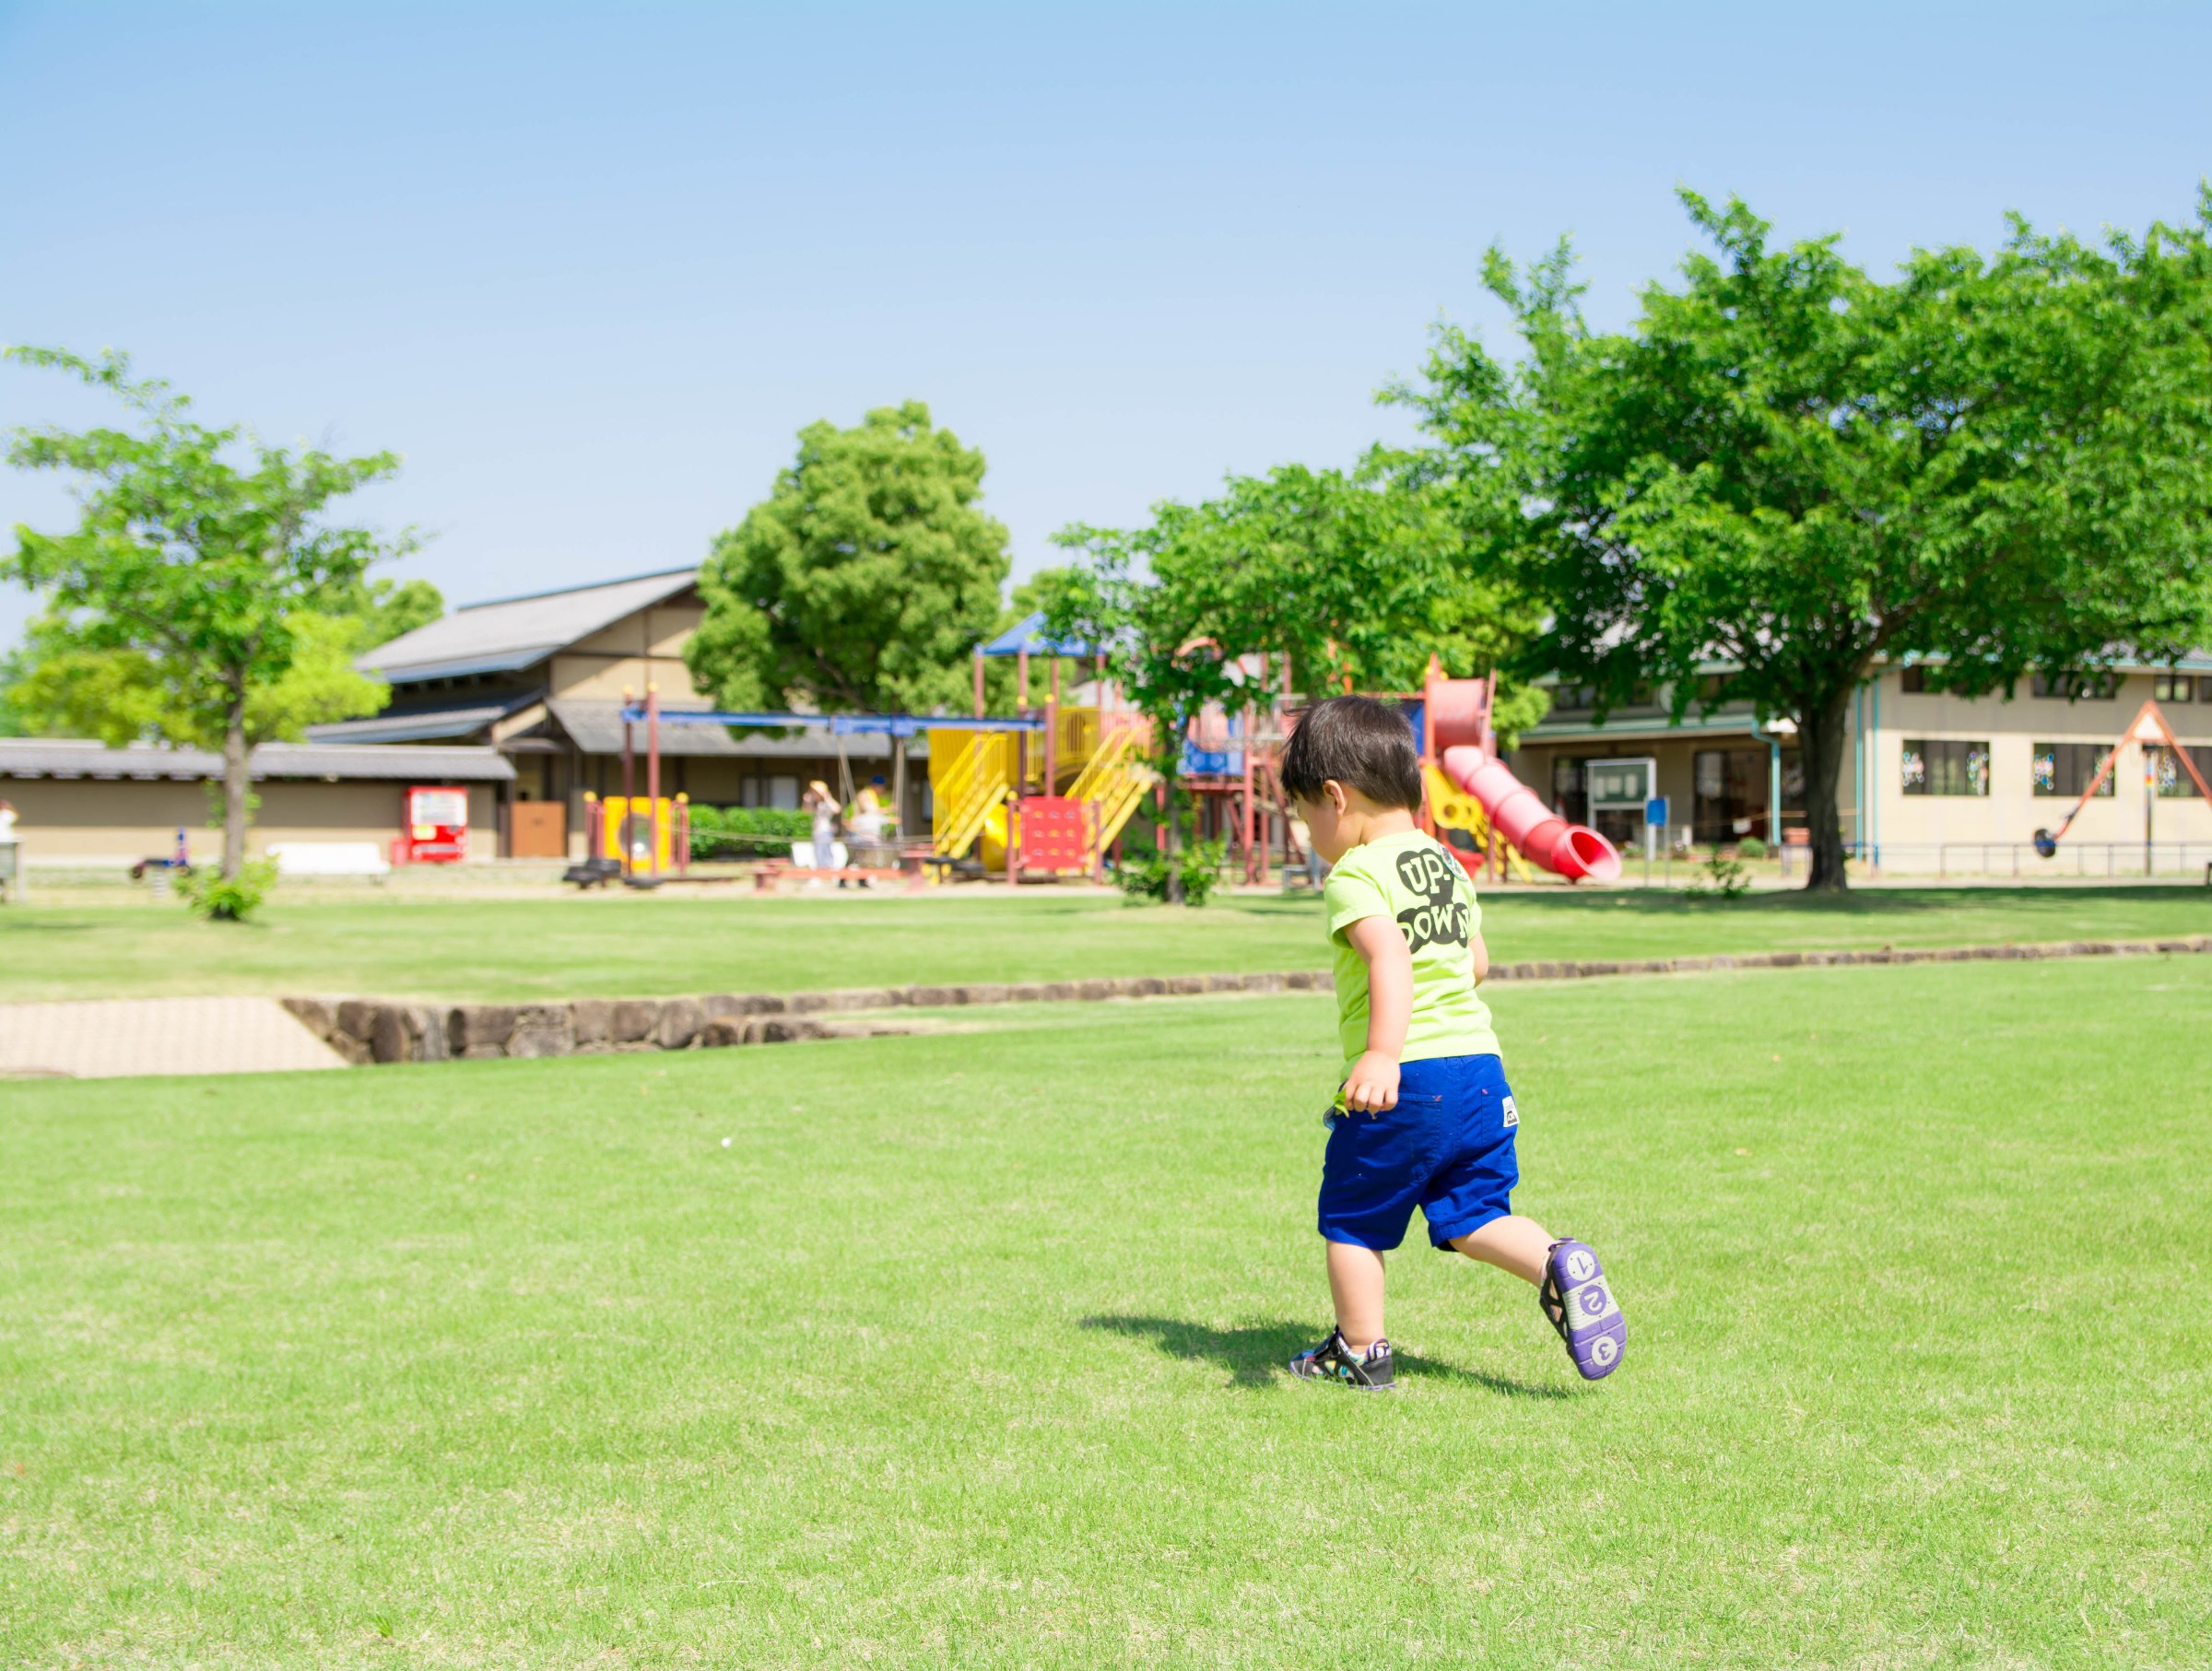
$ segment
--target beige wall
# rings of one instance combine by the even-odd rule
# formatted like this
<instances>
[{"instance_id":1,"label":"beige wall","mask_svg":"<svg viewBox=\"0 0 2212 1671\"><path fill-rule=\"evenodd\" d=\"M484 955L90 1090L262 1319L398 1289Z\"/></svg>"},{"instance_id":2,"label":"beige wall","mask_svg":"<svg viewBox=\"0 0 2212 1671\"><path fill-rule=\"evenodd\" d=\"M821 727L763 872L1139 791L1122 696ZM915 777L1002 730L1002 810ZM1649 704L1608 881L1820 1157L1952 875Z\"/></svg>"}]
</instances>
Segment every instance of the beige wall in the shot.
<instances>
[{"instance_id":1,"label":"beige wall","mask_svg":"<svg viewBox=\"0 0 2212 1671\"><path fill-rule=\"evenodd\" d=\"M219 857L221 833L207 827L214 806L204 784L192 782L88 779L0 779L0 795L17 806L23 860L32 865L73 861L122 864L171 853L181 827L195 861ZM286 841L369 841L383 852L399 833L406 783L371 781L286 781L257 783L261 800L249 838L249 851L258 853L272 843ZM497 857L496 791L488 784L470 785L471 862Z\"/></svg>"},{"instance_id":2,"label":"beige wall","mask_svg":"<svg viewBox=\"0 0 2212 1671\"><path fill-rule=\"evenodd\" d=\"M1976 700L1901 690L1900 674L1891 671L1880 679L1879 726L1873 734L1872 786L1878 811L1874 834L1885 851L1949 844L2027 842L2038 828L2055 829L2074 804L2074 796L2033 794L2032 756L2038 743L2079 743L2109 747L2153 692L2153 675L2124 675L2113 699L2076 700L2034 697L2025 680L2012 700L1994 696ZM1908 739L1986 742L1990 748L1990 794L1985 796L1906 795L1901 785L1902 747ZM2067 833L2071 843L2140 845L2145 832L2144 751L2130 743L2120 749L2114 794L2090 800ZM2194 794L2186 798L2156 798L2151 813L2158 842L2212 842L2212 808ZM2180 740L2188 745L2212 745L2212 707L2194 702L2160 705Z\"/></svg>"},{"instance_id":3,"label":"beige wall","mask_svg":"<svg viewBox=\"0 0 2212 1671\"><path fill-rule=\"evenodd\" d=\"M649 682L657 683L664 699L702 700L707 693L696 690L682 658L683 648L704 618L703 606L678 602L644 609L582 641L551 659L549 691L555 697L618 700L626 687L641 696Z\"/></svg>"}]
</instances>

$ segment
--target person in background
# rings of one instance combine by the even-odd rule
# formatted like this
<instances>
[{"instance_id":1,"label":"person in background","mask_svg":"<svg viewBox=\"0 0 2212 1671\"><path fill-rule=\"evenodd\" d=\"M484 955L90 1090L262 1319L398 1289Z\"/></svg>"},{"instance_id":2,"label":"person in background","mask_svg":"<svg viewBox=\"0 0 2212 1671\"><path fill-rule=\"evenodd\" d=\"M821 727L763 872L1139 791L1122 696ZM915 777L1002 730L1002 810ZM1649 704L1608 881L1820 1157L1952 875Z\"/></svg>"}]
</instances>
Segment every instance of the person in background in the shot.
<instances>
[{"instance_id":1,"label":"person in background","mask_svg":"<svg viewBox=\"0 0 2212 1671\"><path fill-rule=\"evenodd\" d=\"M884 844L888 818L885 809L886 798L884 780L878 775L873 777L855 797L847 824L857 848L852 857L855 865L881 867L888 863ZM860 885L866 888L871 884L864 877Z\"/></svg>"},{"instance_id":2,"label":"person in background","mask_svg":"<svg viewBox=\"0 0 2212 1671\"><path fill-rule=\"evenodd\" d=\"M816 780L810 783L802 799L801 807L811 815L810 829L814 867L821 871L835 868L834 841L838 814L837 802L823 781Z\"/></svg>"}]
</instances>

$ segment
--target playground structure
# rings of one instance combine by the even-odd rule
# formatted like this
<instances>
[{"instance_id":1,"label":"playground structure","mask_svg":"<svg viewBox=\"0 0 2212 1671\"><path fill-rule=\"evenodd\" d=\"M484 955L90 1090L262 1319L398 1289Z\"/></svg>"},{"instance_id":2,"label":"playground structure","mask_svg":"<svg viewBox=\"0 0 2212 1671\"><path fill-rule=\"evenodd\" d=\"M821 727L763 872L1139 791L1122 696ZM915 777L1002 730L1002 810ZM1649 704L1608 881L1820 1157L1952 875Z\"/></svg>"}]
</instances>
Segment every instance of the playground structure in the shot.
<instances>
[{"instance_id":1,"label":"playground structure","mask_svg":"<svg viewBox=\"0 0 2212 1671\"><path fill-rule=\"evenodd\" d=\"M1142 758L1150 747L1150 726L1142 715L1116 707L1100 648L1078 641L1049 639L1041 612L1027 618L974 651L974 713L965 735L957 745L931 738L930 778L933 808L931 858L948 864L972 861L1017 884L1025 877L1102 876L1105 862L1130 818L1159 782ZM984 717L986 660L1007 657L1016 661L1018 721L992 723ZM1091 705L1062 706L1061 666L1065 660L1090 661L1099 701ZM1038 654L1048 659L1047 683L1041 710L1030 707L1030 660Z\"/></svg>"},{"instance_id":2,"label":"playground structure","mask_svg":"<svg viewBox=\"0 0 2212 1671\"><path fill-rule=\"evenodd\" d=\"M1559 875L1569 880L1615 881L1620 877L1621 858L1610 841L1594 830L1571 823L1551 809L1500 759L1491 718L1496 677L1446 679L1431 656L1416 727L1432 797L1426 814L1433 830L1465 832L1474 852L1488 852L1492 877L1515 862ZM1472 869L1467 848L1445 835L1444 839ZM1436 794L1438 777L1459 795Z\"/></svg>"},{"instance_id":3,"label":"playground structure","mask_svg":"<svg viewBox=\"0 0 2212 1671\"><path fill-rule=\"evenodd\" d=\"M1605 836L1560 818L1501 762L1490 721L1496 677L1449 679L1432 657L1420 692L1379 694L1406 718L1417 740L1426 794L1420 824L1452 850L1469 873L1529 881L1538 870L1573 880L1614 881L1620 876L1620 855ZM1251 698L1238 712L1214 704L1189 722L1178 781L1200 801L1202 830L1226 835L1247 883L1265 884L1271 849L1277 846L1265 821L1277 818L1286 865L1299 857L1289 829L1290 809L1279 779L1280 749L1297 721L1285 665L1279 689L1266 655L1239 657L1239 670Z\"/></svg>"},{"instance_id":4,"label":"playground structure","mask_svg":"<svg viewBox=\"0 0 2212 1671\"><path fill-rule=\"evenodd\" d=\"M662 709L652 687L640 705L625 692L622 796L587 802L587 866L643 887L688 873L688 801L659 794L661 724L826 729L834 736L886 733L894 739L895 807L906 805L904 740L927 734L932 812L929 841L900 841L898 870L845 868L841 877L900 874L919 884L935 869L965 866L1019 884L1025 877L1100 877L1125 826L1148 798L1164 814L1166 785L1145 760L1153 742L1147 719L1118 706L1097 646L1045 637L1039 614L975 650L975 713L971 716L859 715ZM1491 719L1496 677L1446 678L1432 656L1421 692L1383 696L1405 716L1417 740L1426 793L1421 826L1444 842L1470 873L1532 880L1538 870L1573 880L1618 880L1621 858L1605 836L1558 815L1500 760ZM1277 688L1266 654L1237 658L1247 700L1240 712L1211 703L1186 724L1177 780L1199 803L1202 828L1228 836L1247 883L1265 884L1277 829L1286 865L1300 857L1278 771L1281 747L1296 722L1286 662ZM1017 659L1018 714L1006 718L983 714L985 658ZM1092 662L1096 702L1063 707L1060 667L1068 660ZM1030 658L1045 655L1050 668L1041 709L1030 706ZM636 794L633 725L645 726L645 785ZM810 867L782 866L782 874L813 876Z\"/></svg>"},{"instance_id":5,"label":"playground structure","mask_svg":"<svg viewBox=\"0 0 2212 1671\"><path fill-rule=\"evenodd\" d=\"M2097 772L2055 831L2039 827L2032 837L2036 853L2044 859L2055 858L2059 843L2080 812L2098 794L2115 769L2120 749L2131 741L2144 747L2147 780L2155 770L2149 749L2162 746L2166 759L2176 763L2185 771L2200 796L2212 805L2212 787L2208 787L2187 749L2176 737L2156 700L2147 700L2122 735L2104 754ZM2144 841L2146 874L2149 872L2153 844L2153 818L2158 795L2156 783L2146 782Z\"/></svg>"}]
</instances>

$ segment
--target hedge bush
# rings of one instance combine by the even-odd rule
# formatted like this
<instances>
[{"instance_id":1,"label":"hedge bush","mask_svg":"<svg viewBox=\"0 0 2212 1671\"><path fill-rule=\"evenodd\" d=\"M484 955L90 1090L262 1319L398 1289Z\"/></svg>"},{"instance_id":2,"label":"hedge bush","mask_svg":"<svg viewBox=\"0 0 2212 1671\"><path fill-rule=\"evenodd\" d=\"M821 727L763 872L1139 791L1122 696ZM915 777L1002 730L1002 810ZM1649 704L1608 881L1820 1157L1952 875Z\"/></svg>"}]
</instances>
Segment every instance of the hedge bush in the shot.
<instances>
[{"instance_id":1,"label":"hedge bush","mask_svg":"<svg viewBox=\"0 0 2212 1671\"><path fill-rule=\"evenodd\" d=\"M811 831L811 814L806 810L749 807L718 807L693 804L690 808L690 850L693 860L788 856L792 842L807 839Z\"/></svg>"}]
</instances>

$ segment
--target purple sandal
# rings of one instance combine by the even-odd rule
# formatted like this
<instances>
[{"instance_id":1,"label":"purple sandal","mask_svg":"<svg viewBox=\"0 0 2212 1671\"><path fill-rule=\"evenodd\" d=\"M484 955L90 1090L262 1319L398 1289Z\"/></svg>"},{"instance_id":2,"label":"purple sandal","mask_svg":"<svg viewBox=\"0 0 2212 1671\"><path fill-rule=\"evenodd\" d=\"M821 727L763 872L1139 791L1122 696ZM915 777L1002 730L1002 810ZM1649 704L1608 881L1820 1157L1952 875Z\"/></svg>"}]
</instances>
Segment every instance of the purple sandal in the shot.
<instances>
[{"instance_id":1,"label":"purple sandal","mask_svg":"<svg viewBox=\"0 0 2212 1671\"><path fill-rule=\"evenodd\" d=\"M1562 1338L1577 1369L1585 1380L1598 1380L1618 1366L1628 1339L1625 1319L1594 1251L1579 1241L1563 1239L1550 1245L1538 1297L1544 1314Z\"/></svg>"}]
</instances>

